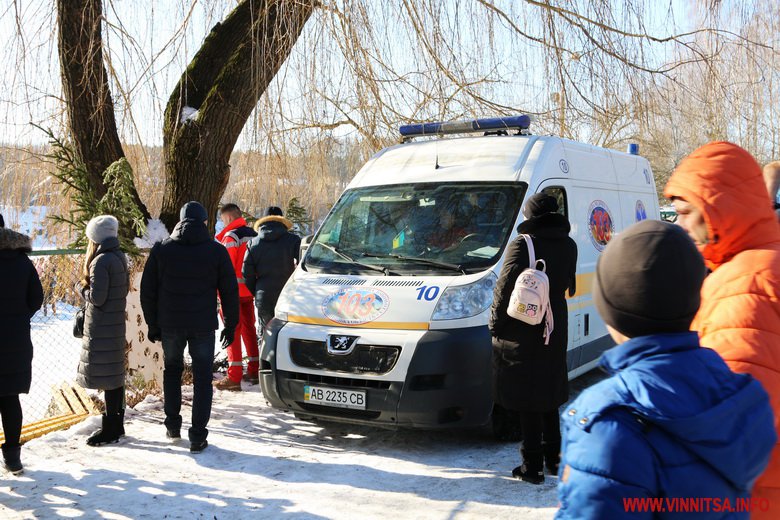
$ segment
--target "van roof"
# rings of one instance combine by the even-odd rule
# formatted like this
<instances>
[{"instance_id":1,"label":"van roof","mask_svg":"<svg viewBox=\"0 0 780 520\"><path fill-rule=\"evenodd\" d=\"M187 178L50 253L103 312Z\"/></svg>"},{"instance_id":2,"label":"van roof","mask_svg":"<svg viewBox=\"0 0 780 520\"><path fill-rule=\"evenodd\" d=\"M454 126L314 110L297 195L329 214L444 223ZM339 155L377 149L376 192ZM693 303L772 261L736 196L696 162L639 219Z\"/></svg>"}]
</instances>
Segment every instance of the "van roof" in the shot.
<instances>
[{"instance_id":1,"label":"van roof","mask_svg":"<svg viewBox=\"0 0 780 520\"><path fill-rule=\"evenodd\" d=\"M542 169L546 178L555 177L582 179L612 184L644 186L651 189L652 176L647 160L639 156L551 136L518 135L502 136L490 135L407 142L381 150L368 161L349 184L348 188L368 186L430 182L477 182L481 181L514 182L522 181L532 184L534 173Z\"/></svg>"}]
</instances>

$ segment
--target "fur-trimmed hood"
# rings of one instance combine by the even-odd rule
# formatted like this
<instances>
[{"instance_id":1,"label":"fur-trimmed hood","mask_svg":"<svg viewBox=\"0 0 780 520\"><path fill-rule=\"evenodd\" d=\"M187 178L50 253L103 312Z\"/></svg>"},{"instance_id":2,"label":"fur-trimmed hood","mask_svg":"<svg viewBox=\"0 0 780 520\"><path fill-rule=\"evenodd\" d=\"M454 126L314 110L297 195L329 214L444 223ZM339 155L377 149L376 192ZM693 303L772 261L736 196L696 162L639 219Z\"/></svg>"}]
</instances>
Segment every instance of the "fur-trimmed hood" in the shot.
<instances>
[{"instance_id":1,"label":"fur-trimmed hood","mask_svg":"<svg viewBox=\"0 0 780 520\"><path fill-rule=\"evenodd\" d=\"M254 225L254 228L257 232L263 224L271 222L278 222L282 224L289 230L293 227L293 223L288 219L282 216L274 215L268 215L270 216L265 216L257 220Z\"/></svg>"},{"instance_id":2,"label":"fur-trimmed hood","mask_svg":"<svg viewBox=\"0 0 780 520\"><path fill-rule=\"evenodd\" d=\"M13 251L30 252L32 249L32 243L30 237L7 228L0 228L0 251Z\"/></svg>"}]
</instances>

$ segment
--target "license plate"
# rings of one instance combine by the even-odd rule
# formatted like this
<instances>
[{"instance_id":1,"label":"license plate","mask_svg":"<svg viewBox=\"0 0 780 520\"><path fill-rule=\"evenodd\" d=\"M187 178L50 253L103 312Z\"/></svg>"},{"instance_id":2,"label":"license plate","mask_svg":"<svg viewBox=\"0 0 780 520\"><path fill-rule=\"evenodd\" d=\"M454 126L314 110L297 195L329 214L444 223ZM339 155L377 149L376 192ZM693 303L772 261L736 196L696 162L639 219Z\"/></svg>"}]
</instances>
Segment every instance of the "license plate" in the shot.
<instances>
[{"instance_id":1,"label":"license plate","mask_svg":"<svg viewBox=\"0 0 780 520\"><path fill-rule=\"evenodd\" d=\"M356 391L305 385L304 388L304 401L310 403L328 406L356 409L366 409L366 393L363 391Z\"/></svg>"}]
</instances>

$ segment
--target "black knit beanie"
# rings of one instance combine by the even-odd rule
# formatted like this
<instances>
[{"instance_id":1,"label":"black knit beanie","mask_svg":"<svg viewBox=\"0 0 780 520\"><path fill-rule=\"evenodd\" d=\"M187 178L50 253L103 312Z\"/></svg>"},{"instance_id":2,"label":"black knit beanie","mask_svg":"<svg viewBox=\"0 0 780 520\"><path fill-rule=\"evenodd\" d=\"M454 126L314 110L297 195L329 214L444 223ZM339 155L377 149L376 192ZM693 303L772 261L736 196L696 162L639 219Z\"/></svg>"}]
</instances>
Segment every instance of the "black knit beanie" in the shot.
<instances>
[{"instance_id":1,"label":"black knit beanie","mask_svg":"<svg viewBox=\"0 0 780 520\"><path fill-rule=\"evenodd\" d=\"M4 228L5 226L4 219L1 213L0 216L0 228Z\"/></svg>"},{"instance_id":2,"label":"black knit beanie","mask_svg":"<svg viewBox=\"0 0 780 520\"><path fill-rule=\"evenodd\" d=\"M525 218L527 219L549 213L556 213L559 208L557 201L554 197L544 193L537 193L528 198L523 207L522 212Z\"/></svg>"},{"instance_id":3,"label":"black knit beanie","mask_svg":"<svg viewBox=\"0 0 780 520\"><path fill-rule=\"evenodd\" d=\"M187 220L199 222L204 222L209 218L206 210L198 201L190 201L183 206L180 211L180 220L182 221Z\"/></svg>"},{"instance_id":4,"label":"black knit beanie","mask_svg":"<svg viewBox=\"0 0 780 520\"><path fill-rule=\"evenodd\" d=\"M682 228L670 223L652 220L645 220L631 226L611 240L598 260L593 287L593 297L598 311L606 323L629 338L653 334L689 331L690 324L700 305L700 291L706 272L704 261L693 242Z\"/></svg>"},{"instance_id":5,"label":"black knit beanie","mask_svg":"<svg viewBox=\"0 0 780 520\"><path fill-rule=\"evenodd\" d=\"M283 212L281 208L274 206L267 207L264 217L265 216L283 216Z\"/></svg>"}]
</instances>

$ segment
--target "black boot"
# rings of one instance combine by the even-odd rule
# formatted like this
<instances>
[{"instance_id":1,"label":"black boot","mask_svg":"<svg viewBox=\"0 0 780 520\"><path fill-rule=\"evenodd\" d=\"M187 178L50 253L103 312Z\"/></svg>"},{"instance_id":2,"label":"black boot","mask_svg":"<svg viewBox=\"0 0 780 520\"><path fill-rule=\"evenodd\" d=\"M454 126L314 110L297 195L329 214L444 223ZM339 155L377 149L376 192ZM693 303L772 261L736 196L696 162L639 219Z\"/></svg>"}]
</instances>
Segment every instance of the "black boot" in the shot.
<instances>
[{"instance_id":1,"label":"black boot","mask_svg":"<svg viewBox=\"0 0 780 520\"><path fill-rule=\"evenodd\" d=\"M560 462L560 452L561 444L560 439L556 442L545 442L543 445L544 463L550 475L557 475Z\"/></svg>"},{"instance_id":2,"label":"black boot","mask_svg":"<svg viewBox=\"0 0 780 520\"><path fill-rule=\"evenodd\" d=\"M107 415L106 413L102 417L102 428L87 439L87 444L90 446L98 446L110 443L116 443L123 434L122 416L121 413Z\"/></svg>"},{"instance_id":3,"label":"black boot","mask_svg":"<svg viewBox=\"0 0 780 520\"><path fill-rule=\"evenodd\" d=\"M519 414L510 410L505 409L498 405L494 405L492 416L492 425L494 437L497 441L514 442L520 442L523 440L522 433L522 428Z\"/></svg>"},{"instance_id":4,"label":"black boot","mask_svg":"<svg viewBox=\"0 0 780 520\"><path fill-rule=\"evenodd\" d=\"M531 451L522 449L523 463L512 471L513 478L514 477L533 484L541 484L544 482L543 461L543 455L541 450L537 451Z\"/></svg>"},{"instance_id":5,"label":"black boot","mask_svg":"<svg viewBox=\"0 0 780 520\"><path fill-rule=\"evenodd\" d=\"M23 466L20 459L21 445L11 446L4 444L2 448L5 469L15 475L21 474L23 470Z\"/></svg>"},{"instance_id":6,"label":"black boot","mask_svg":"<svg viewBox=\"0 0 780 520\"><path fill-rule=\"evenodd\" d=\"M120 418L119 423L119 430L120 436L121 436L125 435L124 422L125 410L126 409L122 408L119 413Z\"/></svg>"}]
</instances>

